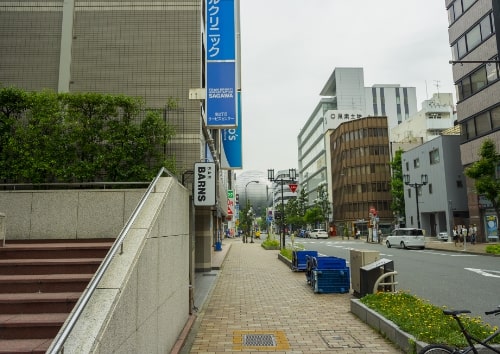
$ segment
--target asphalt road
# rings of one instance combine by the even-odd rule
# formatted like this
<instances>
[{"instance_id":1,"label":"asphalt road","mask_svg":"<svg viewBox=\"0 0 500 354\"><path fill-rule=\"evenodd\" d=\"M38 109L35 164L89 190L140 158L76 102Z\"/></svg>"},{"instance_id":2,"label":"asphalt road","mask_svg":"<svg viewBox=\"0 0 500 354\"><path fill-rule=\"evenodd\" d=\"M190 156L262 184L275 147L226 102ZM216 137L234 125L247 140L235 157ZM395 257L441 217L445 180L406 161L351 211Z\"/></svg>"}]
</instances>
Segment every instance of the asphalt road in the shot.
<instances>
[{"instance_id":1,"label":"asphalt road","mask_svg":"<svg viewBox=\"0 0 500 354\"><path fill-rule=\"evenodd\" d=\"M303 245L306 249L318 251L319 254L344 258L349 262L351 249L359 249L376 250L380 252L380 258L385 258L394 262L394 267L397 272L396 280L398 284L395 289L407 291L437 306L441 306L451 309L466 309L472 312L470 316L479 316L484 322L500 327L500 316L486 316L484 312L495 308L500 305L500 259L496 257L433 250L429 249L421 250L416 250L389 248L382 244L372 244L357 240L348 241L299 239L294 241Z\"/></svg>"}]
</instances>

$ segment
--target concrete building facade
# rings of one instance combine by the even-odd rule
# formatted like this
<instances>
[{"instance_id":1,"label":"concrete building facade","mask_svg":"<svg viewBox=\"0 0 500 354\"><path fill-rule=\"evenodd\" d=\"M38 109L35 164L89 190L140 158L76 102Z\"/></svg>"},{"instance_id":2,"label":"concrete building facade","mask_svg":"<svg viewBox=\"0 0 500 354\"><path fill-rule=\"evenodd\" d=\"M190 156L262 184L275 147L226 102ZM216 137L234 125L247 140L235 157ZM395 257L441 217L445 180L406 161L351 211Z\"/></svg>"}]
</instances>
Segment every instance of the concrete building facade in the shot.
<instances>
[{"instance_id":1,"label":"concrete building facade","mask_svg":"<svg viewBox=\"0 0 500 354\"><path fill-rule=\"evenodd\" d=\"M428 182L424 185L416 187L409 185L404 185L404 191L406 218L406 227L418 227L418 222L420 218L421 228L426 231L426 235L435 236L440 232L451 231L455 225L469 225L469 216L467 202L467 190L463 170L458 152L461 140L460 135L442 135L407 151L402 154L403 173L410 176L409 184L420 183L422 174L427 175ZM417 215L417 197L418 203L419 215Z\"/></svg>"},{"instance_id":2,"label":"concrete building facade","mask_svg":"<svg viewBox=\"0 0 500 354\"><path fill-rule=\"evenodd\" d=\"M500 152L500 68L499 64L500 46L500 38L498 34L498 25L500 21L500 3L495 0L445 0L449 21L449 39L454 63L452 68L454 81L457 89L457 121L461 125L462 139L460 146L461 164L466 167L477 160L479 148L485 139L492 139ZM489 203L475 193L474 188L474 181L467 180L468 206L470 216L470 223L478 225L478 232L480 236L485 234L485 220L491 212Z\"/></svg>"},{"instance_id":3,"label":"concrete building facade","mask_svg":"<svg viewBox=\"0 0 500 354\"><path fill-rule=\"evenodd\" d=\"M207 128L204 121L204 101L189 99L189 89L205 87L204 1L195 0L175 1L169 0L158 2L143 0L121 2L105 0L56 0L48 2L17 1L0 3L0 10L0 85L15 86L28 91L50 90L58 92L91 92L111 94L121 94L143 98L146 108L160 110L168 124L174 127L176 134L166 148L166 154L175 159L178 178L191 187L194 163L212 159L219 168L220 154L220 137L219 130ZM227 203L226 190L231 188L231 174L218 170L218 204L214 207L198 207L193 214L196 226L192 230L196 239L195 269L202 271L211 269L211 253L218 227L227 214Z\"/></svg>"}]
</instances>

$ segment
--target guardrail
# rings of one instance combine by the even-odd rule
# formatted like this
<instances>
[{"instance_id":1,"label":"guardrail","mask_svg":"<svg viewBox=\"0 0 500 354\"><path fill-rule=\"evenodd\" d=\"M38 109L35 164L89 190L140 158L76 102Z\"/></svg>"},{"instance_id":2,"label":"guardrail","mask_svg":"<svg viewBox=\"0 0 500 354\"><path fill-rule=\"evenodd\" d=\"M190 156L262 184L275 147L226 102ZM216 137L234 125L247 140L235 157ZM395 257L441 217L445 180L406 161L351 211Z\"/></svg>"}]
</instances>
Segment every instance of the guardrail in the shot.
<instances>
[{"instance_id":1,"label":"guardrail","mask_svg":"<svg viewBox=\"0 0 500 354\"><path fill-rule=\"evenodd\" d=\"M74 309L54 340L46 353L51 354L64 353L64 345L72 330L96 289L104 274L117 252L123 253L123 242L126 237L128 232L133 224L149 196L155 187L161 176L165 173L174 178L177 178L167 170L163 166L149 186L146 192L141 199L115 241L90 282L88 286L76 304Z\"/></svg>"}]
</instances>

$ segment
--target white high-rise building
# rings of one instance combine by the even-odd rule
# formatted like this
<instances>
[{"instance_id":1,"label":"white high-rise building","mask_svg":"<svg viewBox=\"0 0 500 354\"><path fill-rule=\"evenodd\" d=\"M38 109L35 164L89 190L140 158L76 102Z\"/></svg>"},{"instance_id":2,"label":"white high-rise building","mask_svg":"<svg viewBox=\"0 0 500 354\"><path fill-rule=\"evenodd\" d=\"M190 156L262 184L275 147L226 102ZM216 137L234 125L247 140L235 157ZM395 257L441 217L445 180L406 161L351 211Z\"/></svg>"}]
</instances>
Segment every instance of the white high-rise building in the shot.
<instances>
[{"instance_id":1,"label":"white high-rise building","mask_svg":"<svg viewBox=\"0 0 500 354\"><path fill-rule=\"evenodd\" d=\"M320 93L322 97L298 135L299 176L301 183L301 187L306 189L311 205L317 196L317 187L327 181L327 174L325 136L325 132L338 126L345 121L371 116L386 116L388 120L388 128L391 129L407 119L417 113L416 87L402 87L397 84L384 85L380 84L365 88L363 68L335 68L333 72Z\"/></svg>"}]
</instances>

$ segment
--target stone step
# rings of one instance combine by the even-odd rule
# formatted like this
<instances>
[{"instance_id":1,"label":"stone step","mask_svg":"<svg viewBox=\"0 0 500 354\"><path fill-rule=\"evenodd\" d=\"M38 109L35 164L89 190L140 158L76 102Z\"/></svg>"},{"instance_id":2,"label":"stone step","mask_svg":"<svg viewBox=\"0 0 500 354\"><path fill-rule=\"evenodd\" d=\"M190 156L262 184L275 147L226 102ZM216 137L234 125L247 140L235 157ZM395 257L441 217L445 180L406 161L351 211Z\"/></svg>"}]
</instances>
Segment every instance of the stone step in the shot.
<instances>
[{"instance_id":1,"label":"stone step","mask_svg":"<svg viewBox=\"0 0 500 354\"><path fill-rule=\"evenodd\" d=\"M68 315L67 313L43 313L39 314L20 314L0 315L0 340L19 339L37 339L54 338L62 326Z\"/></svg>"},{"instance_id":2,"label":"stone step","mask_svg":"<svg viewBox=\"0 0 500 354\"><path fill-rule=\"evenodd\" d=\"M63 292L61 293L29 293L7 294L0 294L0 314L29 314L52 313L69 313L72 309L81 295L81 292Z\"/></svg>"},{"instance_id":3,"label":"stone step","mask_svg":"<svg viewBox=\"0 0 500 354\"><path fill-rule=\"evenodd\" d=\"M94 274L44 274L38 275L34 274L24 275L0 275L0 293L34 293L39 292L43 293L50 292L82 292L88 284Z\"/></svg>"},{"instance_id":4,"label":"stone step","mask_svg":"<svg viewBox=\"0 0 500 354\"><path fill-rule=\"evenodd\" d=\"M99 265L102 261L102 258L81 258L73 259L67 258L69 259L19 259L15 260L7 259L0 259L0 275L45 274L70 274L93 273L97 270Z\"/></svg>"},{"instance_id":5,"label":"stone step","mask_svg":"<svg viewBox=\"0 0 500 354\"><path fill-rule=\"evenodd\" d=\"M56 242L9 242L4 247L0 247L0 259L40 259L71 258L104 258L113 243L113 242L107 239L102 241L94 240L85 242L81 241L77 242L66 242L62 241Z\"/></svg>"},{"instance_id":6,"label":"stone step","mask_svg":"<svg viewBox=\"0 0 500 354\"><path fill-rule=\"evenodd\" d=\"M4 340L0 339L0 354L45 354L53 340L53 338L47 338L43 339L24 339Z\"/></svg>"}]
</instances>

